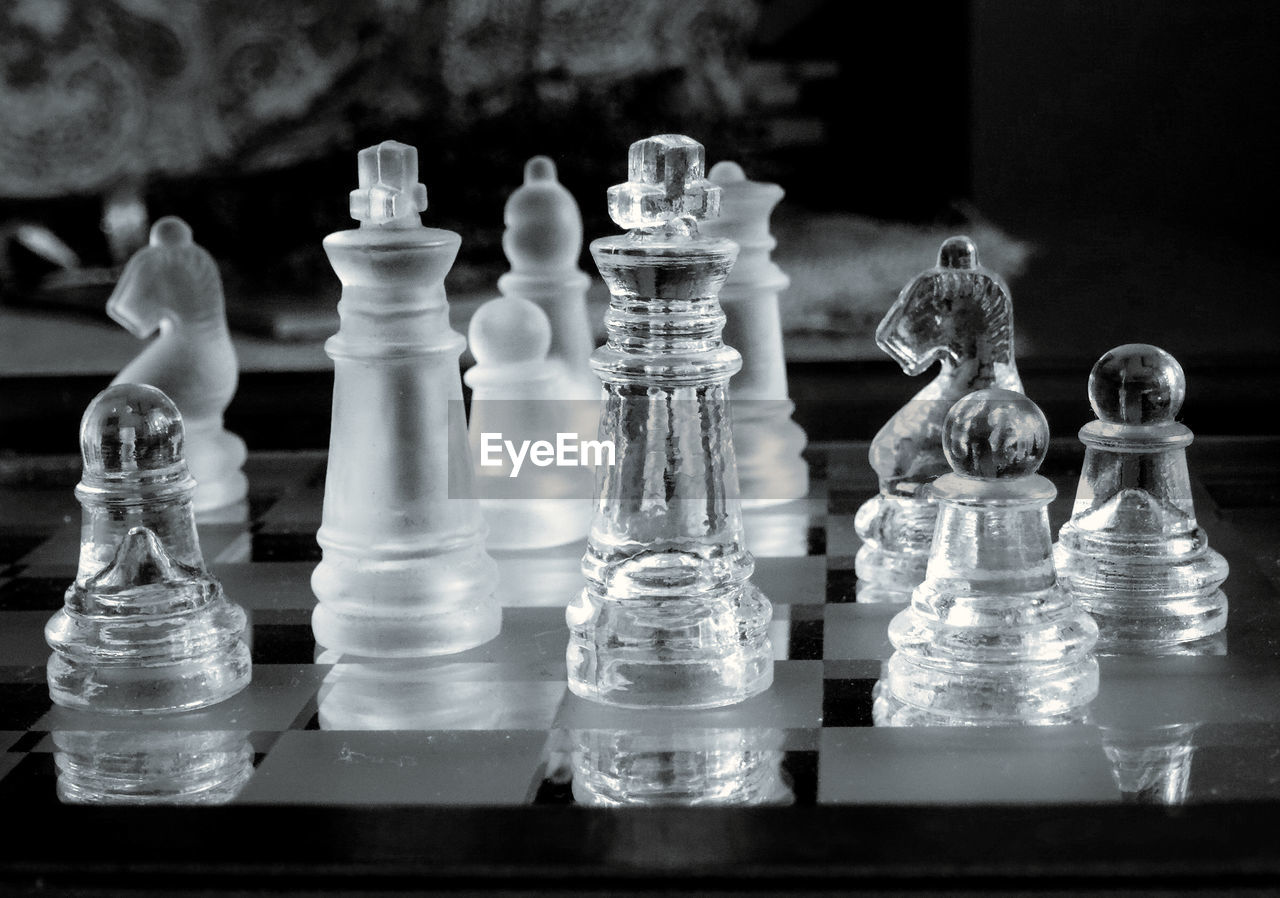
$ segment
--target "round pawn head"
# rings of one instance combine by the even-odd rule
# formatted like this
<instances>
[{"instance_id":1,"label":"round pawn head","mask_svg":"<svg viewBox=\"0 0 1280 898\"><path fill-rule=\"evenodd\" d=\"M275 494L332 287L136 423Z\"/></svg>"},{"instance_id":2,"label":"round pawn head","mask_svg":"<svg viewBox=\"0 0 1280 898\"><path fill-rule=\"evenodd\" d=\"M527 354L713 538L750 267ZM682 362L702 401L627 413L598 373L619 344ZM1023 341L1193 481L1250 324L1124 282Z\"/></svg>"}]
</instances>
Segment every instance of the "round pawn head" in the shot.
<instances>
[{"instance_id":1,"label":"round pawn head","mask_svg":"<svg viewBox=\"0 0 1280 898\"><path fill-rule=\"evenodd\" d=\"M1025 477L1035 473L1047 452L1049 433L1048 421L1037 405L1023 394L1008 390L993 388L973 392L957 401L949 411L943 429L943 451L955 473L966 477L988 479Z\"/></svg>"},{"instance_id":2,"label":"round pawn head","mask_svg":"<svg viewBox=\"0 0 1280 898\"><path fill-rule=\"evenodd\" d=\"M555 163L545 155L530 158L525 167L523 185L511 194L504 211L505 231L501 242L513 271L576 268L583 241L583 228L580 210L572 195L558 182Z\"/></svg>"},{"instance_id":3,"label":"round pawn head","mask_svg":"<svg viewBox=\"0 0 1280 898\"><path fill-rule=\"evenodd\" d=\"M504 365L541 361L546 358L551 344L552 334L548 317L538 305L526 299L513 297L502 297L485 302L474 314L469 325L468 337L471 350L478 365Z\"/></svg>"},{"instance_id":4,"label":"round pawn head","mask_svg":"<svg viewBox=\"0 0 1280 898\"><path fill-rule=\"evenodd\" d=\"M88 483L147 478L185 470L183 421L177 407L162 391L149 385L124 383L113 385L98 395L87 407L81 422L80 441L84 467L83 480Z\"/></svg>"},{"instance_id":5,"label":"round pawn head","mask_svg":"<svg viewBox=\"0 0 1280 898\"><path fill-rule=\"evenodd\" d=\"M1102 356L1091 371L1088 387L1090 403L1099 419L1107 423L1133 425L1153 425L1173 422L1184 401L1186 385L1184 372L1175 358L1167 352L1153 345L1134 343L1116 347Z\"/></svg>"},{"instance_id":6,"label":"round pawn head","mask_svg":"<svg viewBox=\"0 0 1280 898\"><path fill-rule=\"evenodd\" d=\"M972 239L966 236L961 235L951 237L944 241L939 250L938 267L948 269L973 270L979 267L978 255L976 246Z\"/></svg>"},{"instance_id":7,"label":"round pawn head","mask_svg":"<svg viewBox=\"0 0 1280 898\"><path fill-rule=\"evenodd\" d=\"M658 227L685 216L698 220L714 219L719 213L721 189L705 178L705 150L701 144L684 135L658 135L631 144L628 157L628 182L608 188L608 205L611 218L621 227L629 229Z\"/></svg>"}]
</instances>

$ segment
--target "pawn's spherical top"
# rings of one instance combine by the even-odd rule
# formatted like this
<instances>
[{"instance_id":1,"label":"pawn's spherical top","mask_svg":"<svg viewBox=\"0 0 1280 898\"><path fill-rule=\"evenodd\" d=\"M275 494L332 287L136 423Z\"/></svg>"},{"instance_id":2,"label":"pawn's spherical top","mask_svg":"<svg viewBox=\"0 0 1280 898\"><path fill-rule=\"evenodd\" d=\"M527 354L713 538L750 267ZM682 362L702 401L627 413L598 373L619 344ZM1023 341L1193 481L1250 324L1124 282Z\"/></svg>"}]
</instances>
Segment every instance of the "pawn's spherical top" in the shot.
<instances>
[{"instance_id":1,"label":"pawn's spherical top","mask_svg":"<svg viewBox=\"0 0 1280 898\"><path fill-rule=\"evenodd\" d=\"M182 219L176 216L165 216L155 222L150 231L149 242L151 246L186 246L193 244L193 233L191 227Z\"/></svg>"},{"instance_id":2,"label":"pawn's spherical top","mask_svg":"<svg viewBox=\"0 0 1280 898\"><path fill-rule=\"evenodd\" d=\"M1023 394L1004 389L992 388L973 392L957 401L948 413L943 430L943 451L953 470L963 476L986 479L1025 477L1035 473L1044 459L1049 439L1048 422L1039 407Z\"/></svg>"},{"instance_id":3,"label":"pawn's spherical top","mask_svg":"<svg viewBox=\"0 0 1280 898\"><path fill-rule=\"evenodd\" d=\"M961 235L948 238L940 247L938 261L938 266L943 268L967 270L972 270L979 267L977 248L972 239L966 236Z\"/></svg>"},{"instance_id":4,"label":"pawn's spherical top","mask_svg":"<svg viewBox=\"0 0 1280 898\"><path fill-rule=\"evenodd\" d=\"M504 209L505 230L502 244L513 271L532 269L576 269L583 239L583 229L580 212L572 194L558 182L555 163L547 156L535 156L527 161L524 171L524 183L512 193Z\"/></svg>"},{"instance_id":5,"label":"pawn's spherical top","mask_svg":"<svg viewBox=\"0 0 1280 898\"><path fill-rule=\"evenodd\" d=\"M1186 384L1184 372L1175 358L1167 352L1150 344L1133 343L1119 346L1105 353L1094 366L1090 375L1088 389L1091 406L1099 419L1107 423L1133 425L1165 424L1172 422L1181 408L1185 396Z\"/></svg>"},{"instance_id":6,"label":"pawn's spherical top","mask_svg":"<svg viewBox=\"0 0 1280 898\"><path fill-rule=\"evenodd\" d=\"M722 160L714 165L708 175L708 180L720 186L739 183L747 181L745 172L738 163L728 160Z\"/></svg>"},{"instance_id":7,"label":"pawn's spherical top","mask_svg":"<svg viewBox=\"0 0 1280 898\"><path fill-rule=\"evenodd\" d=\"M81 422L80 438L85 480L110 478L125 474L165 471L183 462L184 425L179 410L162 391L149 385L125 383L111 386L96 397L87 408Z\"/></svg>"},{"instance_id":8,"label":"pawn's spherical top","mask_svg":"<svg viewBox=\"0 0 1280 898\"><path fill-rule=\"evenodd\" d=\"M502 297L484 303L472 317L468 332L470 348L479 365L495 365L539 361L547 357L553 335L548 317L542 309L530 300L514 297Z\"/></svg>"}]
</instances>

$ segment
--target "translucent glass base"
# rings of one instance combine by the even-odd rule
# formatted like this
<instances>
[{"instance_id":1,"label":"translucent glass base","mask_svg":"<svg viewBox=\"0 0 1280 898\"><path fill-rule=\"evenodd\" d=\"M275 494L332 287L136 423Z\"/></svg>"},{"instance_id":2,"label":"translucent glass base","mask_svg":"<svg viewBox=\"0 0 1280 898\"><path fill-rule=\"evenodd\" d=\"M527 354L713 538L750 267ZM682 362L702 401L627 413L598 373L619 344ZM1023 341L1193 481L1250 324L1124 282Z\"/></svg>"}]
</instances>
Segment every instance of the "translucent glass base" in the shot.
<instances>
[{"instance_id":1,"label":"translucent glass base","mask_svg":"<svg viewBox=\"0 0 1280 898\"><path fill-rule=\"evenodd\" d=\"M1095 623L1056 586L1026 594L946 595L932 582L917 590L912 606L894 617L888 632L896 651L886 664L877 702L876 723L896 725L924 721L970 724L1050 724L1078 720L1098 692L1098 665L1091 652L1098 636ZM941 618L926 609L946 609Z\"/></svg>"},{"instance_id":2,"label":"translucent glass base","mask_svg":"<svg viewBox=\"0 0 1280 898\"><path fill-rule=\"evenodd\" d=\"M54 732L58 796L63 802L78 804L222 804L233 800L252 776L254 754L245 732L200 731L149 732Z\"/></svg>"},{"instance_id":3,"label":"translucent glass base","mask_svg":"<svg viewBox=\"0 0 1280 898\"><path fill-rule=\"evenodd\" d=\"M109 713L158 713L196 709L220 702L242 690L251 680L250 650L244 641L245 612L220 596L197 610L161 617L134 614L127 617L85 616L61 609L46 626L46 637L54 652L48 661L48 680L52 701L67 707Z\"/></svg>"},{"instance_id":4,"label":"translucent glass base","mask_svg":"<svg viewBox=\"0 0 1280 898\"><path fill-rule=\"evenodd\" d=\"M880 492L860 507L855 518L855 529L863 543L855 558L857 601L864 603L903 603L909 601L914 588L924 581L937 517L937 507L931 500Z\"/></svg>"},{"instance_id":5,"label":"translucent glass base","mask_svg":"<svg viewBox=\"0 0 1280 898\"><path fill-rule=\"evenodd\" d=\"M654 595L619 601L594 594L589 584L565 610L571 636L567 651L568 684L571 691L584 698L621 707L644 708L710 708L737 703L769 688L773 675L772 647L767 631L773 613L769 601L749 582L731 586L714 595Z\"/></svg>"},{"instance_id":6,"label":"translucent glass base","mask_svg":"<svg viewBox=\"0 0 1280 898\"><path fill-rule=\"evenodd\" d=\"M1064 526L1054 553L1062 582L1096 621L1100 631L1099 648L1111 651L1136 651L1198 641L1223 631L1228 617L1228 599L1219 587L1229 574L1226 560L1204 542L1202 534L1186 541L1186 551L1169 553L1166 546L1106 543L1079 532L1069 523Z\"/></svg>"},{"instance_id":7,"label":"translucent glass base","mask_svg":"<svg viewBox=\"0 0 1280 898\"><path fill-rule=\"evenodd\" d=\"M577 803L590 806L738 806L790 804L795 798L782 773L781 731L738 729L684 729L662 733L642 733L599 730L575 731L572 735L572 792Z\"/></svg>"}]
</instances>

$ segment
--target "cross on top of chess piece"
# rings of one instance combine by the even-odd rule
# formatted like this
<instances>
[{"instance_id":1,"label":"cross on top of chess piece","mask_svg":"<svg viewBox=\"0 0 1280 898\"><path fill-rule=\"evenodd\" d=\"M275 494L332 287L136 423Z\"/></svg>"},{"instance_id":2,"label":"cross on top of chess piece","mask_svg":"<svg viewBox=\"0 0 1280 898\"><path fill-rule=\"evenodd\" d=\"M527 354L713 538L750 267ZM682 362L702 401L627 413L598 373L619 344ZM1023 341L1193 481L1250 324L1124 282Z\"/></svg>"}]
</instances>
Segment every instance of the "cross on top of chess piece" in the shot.
<instances>
[{"instance_id":1,"label":"cross on top of chess piece","mask_svg":"<svg viewBox=\"0 0 1280 898\"><path fill-rule=\"evenodd\" d=\"M418 155L415 147L390 140L358 152L358 168L359 188L350 192L350 215L361 223L361 227L405 228L420 225L419 214L427 209L427 192L424 184L418 182Z\"/></svg>"},{"instance_id":2,"label":"cross on top of chess piece","mask_svg":"<svg viewBox=\"0 0 1280 898\"><path fill-rule=\"evenodd\" d=\"M718 216L722 189L705 178L705 151L703 145L686 136L666 134L654 136L631 144L628 156L628 182L608 188L608 203L611 219L624 229L659 227L682 217L704 220Z\"/></svg>"},{"instance_id":3,"label":"cross on top of chess piece","mask_svg":"<svg viewBox=\"0 0 1280 898\"><path fill-rule=\"evenodd\" d=\"M1175 358L1163 349L1149 344L1132 343L1116 347L1102 356L1092 370L1088 384L1089 401L1095 413L1101 421L1111 424L1148 426L1173 423L1185 400L1186 382L1184 371Z\"/></svg>"}]
</instances>

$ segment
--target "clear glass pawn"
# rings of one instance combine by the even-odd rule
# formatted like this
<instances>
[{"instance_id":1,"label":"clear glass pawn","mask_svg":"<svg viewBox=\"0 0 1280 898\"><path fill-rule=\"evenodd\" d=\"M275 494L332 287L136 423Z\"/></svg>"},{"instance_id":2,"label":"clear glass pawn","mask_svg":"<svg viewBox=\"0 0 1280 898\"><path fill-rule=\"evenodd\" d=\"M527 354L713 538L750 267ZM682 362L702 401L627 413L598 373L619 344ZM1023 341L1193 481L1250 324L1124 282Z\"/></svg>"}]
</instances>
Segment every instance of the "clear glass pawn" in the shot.
<instances>
[{"instance_id":1,"label":"clear glass pawn","mask_svg":"<svg viewBox=\"0 0 1280 898\"><path fill-rule=\"evenodd\" d=\"M987 388L957 401L946 417L941 443L953 473L937 478L932 489L940 508L925 580L914 590L911 605L892 619L888 633L895 650L876 689L874 716L877 725L929 725L1053 724L1080 721L1098 689L1098 667L1092 651L1098 635L1095 623L1056 582L1047 509L1057 492L1047 479L1035 473L1048 450L1049 428L1041 410L1020 392Z\"/></svg>"},{"instance_id":2,"label":"clear glass pawn","mask_svg":"<svg viewBox=\"0 0 1280 898\"><path fill-rule=\"evenodd\" d=\"M727 385L741 364L739 354L720 339L726 321L716 296L739 252L732 240L700 237L697 222L718 213L720 189L705 179L703 145L681 135L663 135L636 142L629 152L629 182L609 189L610 216L629 234L593 241L590 250L611 292L606 344L593 354L593 366L606 387L598 438L615 443L615 465L597 467L596 508L582 566L588 584L565 611L571 634L567 654L569 688L579 696L619 706L704 708L732 704L764 690L772 683L771 604L749 580L755 564L744 543Z\"/></svg>"},{"instance_id":3,"label":"clear glass pawn","mask_svg":"<svg viewBox=\"0 0 1280 898\"><path fill-rule=\"evenodd\" d=\"M205 568L194 520L193 499L195 484L185 462L183 421L175 405L160 390L143 384L114 384L89 404L79 429L84 473L75 493L84 510L78 573L65 595L65 606L46 625L46 640L54 651L47 666L51 699L63 706L110 713L182 711L213 704L236 694L250 682L251 667L244 610L225 599L220 584Z\"/></svg>"},{"instance_id":4,"label":"clear glass pawn","mask_svg":"<svg viewBox=\"0 0 1280 898\"><path fill-rule=\"evenodd\" d=\"M1072 517L1061 529L1055 552L1061 580L1100 625L1100 647L1117 652L1174 652L1220 632L1227 625L1228 601L1220 587L1228 575L1228 562L1208 545L1206 533L1196 520L1185 453L1194 436L1188 427L1174 420L1185 397L1185 374L1172 355L1150 344L1127 344L1109 351L1095 364L1089 379L1089 399L1098 419L1082 427L1079 437L1087 447ZM1225 646L1198 645L1208 654Z\"/></svg>"}]
</instances>

